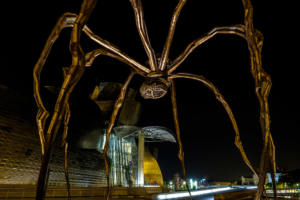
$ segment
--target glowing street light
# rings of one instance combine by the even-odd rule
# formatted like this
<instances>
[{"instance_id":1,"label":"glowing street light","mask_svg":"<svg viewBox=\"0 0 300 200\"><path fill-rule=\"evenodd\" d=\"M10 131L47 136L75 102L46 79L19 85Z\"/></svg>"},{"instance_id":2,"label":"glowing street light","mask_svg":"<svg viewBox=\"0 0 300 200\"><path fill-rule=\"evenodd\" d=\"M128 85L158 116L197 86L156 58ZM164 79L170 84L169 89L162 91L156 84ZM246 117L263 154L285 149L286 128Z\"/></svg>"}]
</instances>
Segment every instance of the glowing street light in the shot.
<instances>
[{"instance_id":1,"label":"glowing street light","mask_svg":"<svg viewBox=\"0 0 300 200\"><path fill-rule=\"evenodd\" d=\"M183 184L185 185L186 183L184 180Z\"/></svg>"}]
</instances>

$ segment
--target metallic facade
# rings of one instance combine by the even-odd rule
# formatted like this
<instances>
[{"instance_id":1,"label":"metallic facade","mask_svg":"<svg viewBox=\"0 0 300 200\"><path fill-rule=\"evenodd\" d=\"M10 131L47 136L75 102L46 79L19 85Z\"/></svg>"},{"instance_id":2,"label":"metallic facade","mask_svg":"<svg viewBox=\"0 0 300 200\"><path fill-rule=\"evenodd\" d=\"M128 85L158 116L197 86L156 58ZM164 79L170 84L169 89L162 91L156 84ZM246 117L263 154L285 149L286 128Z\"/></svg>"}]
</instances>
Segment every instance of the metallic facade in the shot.
<instances>
[{"instance_id":1,"label":"metallic facade","mask_svg":"<svg viewBox=\"0 0 300 200\"><path fill-rule=\"evenodd\" d=\"M0 87L0 95L3 97L0 102L0 185L37 185L37 181L42 157L40 142L36 130L35 116L36 108L30 93L24 95L7 87ZM74 99L70 106L73 111L72 117L69 126L69 132L71 136L67 138L68 144L68 161L69 183L71 187L107 187L103 154L106 138L105 134L108 123L107 119L104 124L99 117L101 113L96 103L87 97L84 101L87 104L80 104ZM132 187L137 186L137 146L134 137L121 138L117 128L124 126L117 126L111 136L109 143L109 152L108 156L109 160L110 178L111 186L119 186ZM67 186L64 167L64 150L61 146L61 140L63 136L63 131L58 131L56 139L53 144L53 152L50 164L51 169L48 182L49 186ZM44 96L46 107L51 105L50 99L56 98L57 92L49 93L49 87L46 87ZM122 85L109 83L111 87L122 88ZM59 88L51 87L51 91L59 91ZM99 92L99 100L103 99L102 94ZM129 102L134 96L127 96ZM112 93L110 98L116 98ZM97 138L94 137L96 131ZM108 99L109 95L104 98Z\"/></svg>"},{"instance_id":2,"label":"metallic facade","mask_svg":"<svg viewBox=\"0 0 300 200\"><path fill-rule=\"evenodd\" d=\"M162 186L163 186L163 176L161 172L160 168L156 160L150 151L148 147L145 147L144 162L144 170L145 182L148 183L149 183L154 180L156 181L157 185Z\"/></svg>"},{"instance_id":3,"label":"metallic facade","mask_svg":"<svg viewBox=\"0 0 300 200\"><path fill-rule=\"evenodd\" d=\"M137 146L135 142L134 138L130 138L122 139L124 138L119 138L116 134L112 133L108 144L109 150L108 156L111 160L110 168L109 173L110 171L110 186L117 186L132 187L138 185L137 180L138 175L137 174L137 164L138 160L137 151ZM100 143L98 150L103 153L106 141L106 136L105 134L101 136ZM106 122L106 127L108 124Z\"/></svg>"},{"instance_id":4,"label":"metallic facade","mask_svg":"<svg viewBox=\"0 0 300 200\"><path fill-rule=\"evenodd\" d=\"M37 127L35 122L36 106L32 98L31 91L19 91L6 86L5 89L0 88L0 97L1 95L0 107L0 185L37 185L37 182L42 159L41 147L39 137L36 133ZM105 166L103 156L98 150L88 149L80 149L72 145L69 148L68 156L69 166L68 165L70 185L73 187L106 187ZM61 141L63 133L59 131L56 139L53 144L53 155L50 164L51 169L48 183L51 186L66 186L66 181L64 171L64 151L61 145ZM45 101L45 106L50 106L52 101L48 100L56 97L45 90L44 91L49 93L44 93ZM85 115L84 118L91 119L91 117ZM77 118L74 111L73 119ZM74 123L71 127L77 128L81 126L73 127ZM73 134L72 129L69 134Z\"/></svg>"}]
</instances>

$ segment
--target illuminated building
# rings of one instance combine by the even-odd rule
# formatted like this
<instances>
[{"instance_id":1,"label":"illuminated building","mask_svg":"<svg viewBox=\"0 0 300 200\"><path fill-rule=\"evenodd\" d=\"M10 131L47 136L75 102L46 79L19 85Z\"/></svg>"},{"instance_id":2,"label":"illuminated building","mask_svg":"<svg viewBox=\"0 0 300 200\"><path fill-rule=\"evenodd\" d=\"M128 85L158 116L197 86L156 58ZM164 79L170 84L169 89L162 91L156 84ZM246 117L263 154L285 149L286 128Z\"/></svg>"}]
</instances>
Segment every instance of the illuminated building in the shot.
<instances>
[{"instance_id":1,"label":"illuminated building","mask_svg":"<svg viewBox=\"0 0 300 200\"><path fill-rule=\"evenodd\" d=\"M69 125L69 135L72 135L67 140L69 144L68 151L68 167L70 183L71 187L102 187L106 186L105 166L102 154L105 140L106 127L116 99L122 86L121 84L108 83L101 83L88 98L72 98L70 104L72 112ZM9 184L36 185L40 167L42 156L41 148L35 120L36 111L37 109L31 91L20 92L3 86L0 91L3 95L0 106L0 184ZM170 131L163 127L137 127L141 109L140 103L134 100L136 91L129 88L127 93L126 98L116 125L110 137L109 146L110 174L110 184L113 186L138 186L138 135L143 132L145 142L164 141L176 142L174 137ZM66 182L64 172L63 157L64 153L61 146L62 136L62 130L59 130L54 145L50 167L50 174L49 185L56 186L65 186ZM144 151L144 171L145 183L155 180L158 185L162 185L163 179L159 166L156 160L157 154L157 150L145 146ZM41 89L45 99L45 105L49 108L53 105L53 101L58 93L59 88L51 87Z\"/></svg>"}]
</instances>

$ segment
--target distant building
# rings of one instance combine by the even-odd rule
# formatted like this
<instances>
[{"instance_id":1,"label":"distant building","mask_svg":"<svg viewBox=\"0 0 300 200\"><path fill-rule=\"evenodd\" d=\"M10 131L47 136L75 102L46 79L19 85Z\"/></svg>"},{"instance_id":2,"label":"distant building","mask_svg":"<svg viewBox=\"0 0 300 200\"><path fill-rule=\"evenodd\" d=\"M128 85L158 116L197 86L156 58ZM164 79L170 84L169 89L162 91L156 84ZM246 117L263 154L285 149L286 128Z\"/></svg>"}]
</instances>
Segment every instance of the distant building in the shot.
<instances>
[{"instance_id":1,"label":"distant building","mask_svg":"<svg viewBox=\"0 0 300 200\"><path fill-rule=\"evenodd\" d=\"M222 182L212 181L211 180L210 185L229 185L232 183L230 182Z\"/></svg>"},{"instance_id":2,"label":"distant building","mask_svg":"<svg viewBox=\"0 0 300 200\"><path fill-rule=\"evenodd\" d=\"M253 177L249 176L244 176L244 183L243 180L243 176L242 179L242 185L253 185L253 184L257 186L259 182L259 177L255 174L254 173ZM267 184L268 183L272 183L272 180L271 173L268 173L267 172L266 177L265 183ZM276 182L278 182L279 178L282 173L277 173L276 172L275 177ZM248 178L245 178L246 177Z\"/></svg>"},{"instance_id":3,"label":"distant building","mask_svg":"<svg viewBox=\"0 0 300 200\"><path fill-rule=\"evenodd\" d=\"M243 176L241 177L242 183L242 185L254 185L254 180L253 176Z\"/></svg>"},{"instance_id":4,"label":"distant building","mask_svg":"<svg viewBox=\"0 0 300 200\"><path fill-rule=\"evenodd\" d=\"M279 173L287 173L288 171L288 166L277 166L276 168L276 172Z\"/></svg>"},{"instance_id":5,"label":"distant building","mask_svg":"<svg viewBox=\"0 0 300 200\"><path fill-rule=\"evenodd\" d=\"M210 175L205 175L205 179L207 182L211 181L211 179Z\"/></svg>"},{"instance_id":6,"label":"distant building","mask_svg":"<svg viewBox=\"0 0 300 200\"><path fill-rule=\"evenodd\" d=\"M300 182L300 169L295 169L297 170L286 172L287 173L283 173L280 175L280 179L281 177L284 181L299 182Z\"/></svg>"},{"instance_id":7,"label":"distant building","mask_svg":"<svg viewBox=\"0 0 300 200\"><path fill-rule=\"evenodd\" d=\"M258 186L259 181L259 177L255 174L254 173L253 178L254 185Z\"/></svg>"}]
</instances>

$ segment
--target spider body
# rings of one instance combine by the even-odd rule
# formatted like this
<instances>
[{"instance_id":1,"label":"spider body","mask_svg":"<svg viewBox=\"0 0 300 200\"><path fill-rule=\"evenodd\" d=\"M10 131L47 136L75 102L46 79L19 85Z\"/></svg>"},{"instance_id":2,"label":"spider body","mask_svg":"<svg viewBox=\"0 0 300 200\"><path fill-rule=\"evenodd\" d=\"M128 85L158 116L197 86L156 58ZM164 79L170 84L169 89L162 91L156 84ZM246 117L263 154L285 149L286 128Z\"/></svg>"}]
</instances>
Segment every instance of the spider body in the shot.
<instances>
[{"instance_id":1,"label":"spider body","mask_svg":"<svg viewBox=\"0 0 300 200\"><path fill-rule=\"evenodd\" d=\"M170 81L166 72L166 70L162 71L158 68L155 68L155 71L152 71L146 75L146 81L141 85L140 89L140 93L143 98L148 99L158 99L166 95L167 92L170 85ZM156 61L159 66L161 59L161 54L156 54ZM171 65L171 60L167 58L167 67ZM149 67L149 59L146 63L146 66Z\"/></svg>"},{"instance_id":2,"label":"spider body","mask_svg":"<svg viewBox=\"0 0 300 200\"><path fill-rule=\"evenodd\" d=\"M109 196L110 187L109 182L109 167L107 158L109 137L115 122L118 113L124 101L127 88L134 75L137 74L144 76L146 80L140 87L141 96L147 99L157 99L165 96L170 87L171 98L179 151L178 155L181 163L184 179L187 184L184 162L184 154L180 136L176 98L175 84L174 79L179 78L185 78L199 81L206 85L223 105L231 120L234 129L236 133L235 142L241 153L242 157L246 163L255 174L259 174L259 184L255 200L259 200L264 190L264 183L267 169L271 169L274 194L276 199L276 184L274 171L276 171L275 162L275 147L270 132L270 128L268 101L268 96L272 83L270 77L263 69L261 63L261 51L263 40L262 34L253 28L253 8L250 0L242 0L245 12L244 21L245 25L237 25L221 27L216 27L207 33L201 36L189 44L183 52L172 62L168 57L175 30L176 23L183 7L187 0L179 0L172 17L168 35L164 48L161 55L155 54L151 46L144 19L144 15L141 0L129 0L134 10L137 28L149 60L143 65L131 58L114 45L101 38L92 32L86 24L98 0L84 0L79 15L71 13L66 13L61 16L47 40L46 44L34 69L34 94L39 110L36 118L42 147L43 158L38 181L38 185L36 197L37 200L43 200L46 193L46 189L50 171L49 166L52 150L52 144L61 123L63 120L64 126L63 145L65 153L65 173L69 195L70 198L67 164L67 150L68 144L66 140L68 131L68 124L71 113L69 105L69 97L84 71L84 67L91 66L95 58L100 55L104 55L109 56L127 64L132 68L128 77L115 104L114 108L106 134L106 142L103 153L105 164L108 188L107 195L107 200ZM251 71L254 78L256 88L261 88L261 90L255 90L260 102L261 124L264 137L263 153L261 159L260 170L257 172L247 158L240 140L239 132L232 111L222 95L214 85L202 76L188 73L173 73L194 49L217 34L234 34L242 37L247 40L251 59ZM61 31L64 27L72 27L72 32L70 42L70 49L72 56L72 64L70 68L64 68L64 80L47 133L46 137L44 136L46 120L49 114L43 103L40 92L40 75L41 71L53 44L58 37ZM103 47L95 50L84 55L80 43L80 39L81 31L85 32L91 39Z\"/></svg>"},{"instance_id":3,"label":"spider body","mask_svg":"<svg viewBox=\"0 0 300 200\"><path fill-rule=\"evenodd\" d=\"M163 77L150 77L152 78L147 78L147 80L141 85L140 89L140 93L143 98L148 99L157 99L162 97L165 96L168 90L169 86L169 82Z\"/></svg>"}]
</instances>

